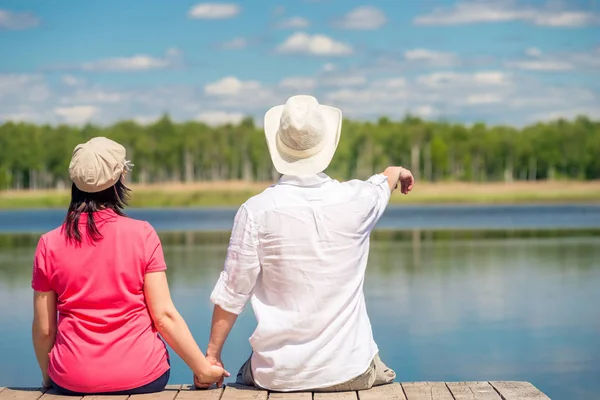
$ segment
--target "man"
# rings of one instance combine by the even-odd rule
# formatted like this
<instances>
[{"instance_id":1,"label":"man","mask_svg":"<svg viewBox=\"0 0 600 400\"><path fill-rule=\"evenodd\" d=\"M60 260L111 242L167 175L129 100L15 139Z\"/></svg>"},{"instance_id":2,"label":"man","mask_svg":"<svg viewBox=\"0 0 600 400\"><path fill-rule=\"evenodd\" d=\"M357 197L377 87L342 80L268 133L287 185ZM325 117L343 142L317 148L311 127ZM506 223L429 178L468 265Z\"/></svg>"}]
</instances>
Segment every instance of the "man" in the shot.
<instances>
[{"instance_id":1,"label":"man","mask_svg":"<svg viewBox=\"0 0 600 400\"><path fill-rule=\"evenodd\" d=\"M333 391L362 390L394 381L395 373L380 360L366 309L363 286L368 257L370 233L386 208L391 192L400 184L402 193L406 194L412 189L414 182L412 174L402 167L391 167L365 181L336 182L323 173L334 155L340 138L342 115L340 110L319 104L315 98L308 96L294 96L286 104L272 108L265 115L264 127L270 154L275 168L283 175L279 182L246 202L236 214L224 269L210 298L215 305L207 359L222 367L221 354L227 335L250 298L258 324L250 340L253 352L238 374L237 383L278 391Z\"/></svg>"}]
</instances>

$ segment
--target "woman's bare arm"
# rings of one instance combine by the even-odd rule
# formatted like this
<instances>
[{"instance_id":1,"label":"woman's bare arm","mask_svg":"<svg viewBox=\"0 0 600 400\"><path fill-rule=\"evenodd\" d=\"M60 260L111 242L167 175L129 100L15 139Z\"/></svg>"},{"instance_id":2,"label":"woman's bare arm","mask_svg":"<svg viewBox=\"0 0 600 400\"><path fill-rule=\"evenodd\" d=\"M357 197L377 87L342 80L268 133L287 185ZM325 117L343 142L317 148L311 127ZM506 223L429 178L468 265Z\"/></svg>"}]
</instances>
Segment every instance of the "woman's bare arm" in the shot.
<instances>
[{"instance_id":1,"label":"woman's bare arm","mask_svg":"<svg viewBox=\"0 0 600 400\"><path fill-rule=\"evenodd\" d=\"M158 331L169 345L185 362L199 379L200 382L209 383L222 382L223 376L229 376L228 372L218 366L211 365L206 359L193 337L186 323L175 307L172 301L165 272L161 271L145 274L144 293L151 316Z\"/></svg>"},{"instance_id":2,"label":"woman's bare arm","mask_svg":"<svg viewBox=\"0 0 600 400\"><path fill-rule=\"evenodd\" d=\"M50 379L48 374L49 358L49 354L55 343L57 328L57 294L51 291L47 292L42 292L34 291L34 316L32 326L32 336L35 354L42 373L43 380L42 384L44 388L50 388Z\"/></svg>"}]
</instances>

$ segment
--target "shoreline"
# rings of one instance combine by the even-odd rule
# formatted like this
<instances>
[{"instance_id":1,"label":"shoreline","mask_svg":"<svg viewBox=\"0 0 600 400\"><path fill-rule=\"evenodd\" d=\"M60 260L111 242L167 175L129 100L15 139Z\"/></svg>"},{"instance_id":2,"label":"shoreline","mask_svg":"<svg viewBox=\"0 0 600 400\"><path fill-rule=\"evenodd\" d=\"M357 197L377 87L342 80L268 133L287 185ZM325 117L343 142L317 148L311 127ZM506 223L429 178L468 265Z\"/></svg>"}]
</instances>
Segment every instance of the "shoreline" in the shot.
<instances>
[{"instance_id":1,"label":"shoreline","mask_svg":"<svg viewBox=\"0 0 600 400\"><path fill-rule=\"evenodd\" d=\"M600 203L600 181L539 181L535 182L517 181L512 182L477 183L461 182L418 183L410 194L404 195L397 192L392 195L390 205L499 205L522 204ZM147 185L131 184L132 194L130 206L134 208L176 208L237 207L251 197L259 193L272 184L272 182L201 182L188 184L174 183ZM71 190L44 189L46 190L0 191L0 210L32 209L41 208L67 208Z\"/></svg>"}]
</instances>

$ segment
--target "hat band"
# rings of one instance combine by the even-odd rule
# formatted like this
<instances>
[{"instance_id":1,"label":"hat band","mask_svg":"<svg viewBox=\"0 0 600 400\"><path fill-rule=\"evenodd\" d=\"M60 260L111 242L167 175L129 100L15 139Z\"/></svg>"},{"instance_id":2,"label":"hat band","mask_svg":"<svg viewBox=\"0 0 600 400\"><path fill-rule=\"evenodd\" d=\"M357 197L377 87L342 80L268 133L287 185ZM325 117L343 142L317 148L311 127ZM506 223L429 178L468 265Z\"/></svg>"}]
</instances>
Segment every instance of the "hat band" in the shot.
<instances>
[{"instance_id":1,"label":"hat band","mask_svg":"<svg viewBox=\"0 0 600 400\"><path fill-rule=\"evenodd\" d=\"M311 148L303 150L299 150L293 149L286 145L281 139L279 132L277 132L276 137L277 145L278 149L287 155L300 159L308 158L318 153L322 150L324 146L326 141L324 139L319 143L315 146Z\"/></svg>"}]
</instances>

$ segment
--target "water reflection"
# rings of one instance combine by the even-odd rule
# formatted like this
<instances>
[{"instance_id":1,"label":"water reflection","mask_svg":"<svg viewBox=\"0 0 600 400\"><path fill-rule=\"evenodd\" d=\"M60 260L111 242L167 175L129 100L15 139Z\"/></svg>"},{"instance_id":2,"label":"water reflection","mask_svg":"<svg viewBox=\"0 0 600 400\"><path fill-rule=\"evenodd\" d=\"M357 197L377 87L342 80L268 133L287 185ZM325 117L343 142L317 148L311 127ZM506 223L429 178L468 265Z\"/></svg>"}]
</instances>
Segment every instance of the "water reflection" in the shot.
<instances>
[{"instance_id":1,"label":"water reflection","mask_svg":"<svg viewBox=\"0 0 600 400\"><path fill-rule=\"evenodd\" d=\"M398 372L400 380L530 380L554 398L592 399L600 390L600 319L596 306L600 300L600 230L564 231L414 231L377 231L373 236L368 274L365 287L372 325L383 357ZM33 235L0 235L0 350L0 385L35 385L39 381L29 337L31 315L30 270L31 260L38 237ZM169 266L168 272L174 298L200 344L204 346L208 338L211 306L207 297L222 267L228 240L227 233L184 232L160 234ZM253 316L249 308L240 318L225 349L224 361L233 373L250 352L247 339L253 328ZM173 364L172 382L189 382L189 372L177 357Z\"/></svg>"}]
</instances>

